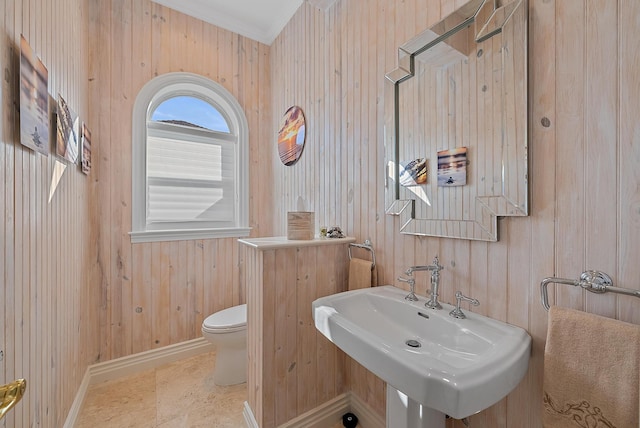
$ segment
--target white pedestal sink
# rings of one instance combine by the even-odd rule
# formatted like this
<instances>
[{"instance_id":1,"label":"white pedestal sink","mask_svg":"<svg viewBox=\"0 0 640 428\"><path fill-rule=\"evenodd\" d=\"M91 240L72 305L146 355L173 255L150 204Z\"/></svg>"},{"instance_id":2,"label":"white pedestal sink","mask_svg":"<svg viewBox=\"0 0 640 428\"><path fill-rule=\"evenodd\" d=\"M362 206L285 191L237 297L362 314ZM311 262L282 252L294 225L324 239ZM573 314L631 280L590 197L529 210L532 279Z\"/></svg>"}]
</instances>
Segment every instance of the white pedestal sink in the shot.
<instances>
[{"instance_id":1,"label":"white pedestal sink","mask_svg":"<svg viewBox=\"0 0 640 428\"><path fill-rule=\"evenodd\" d=\"M387 408L386 417L388 427L421 428L445 428L446 415L443 413L425 406L412 399L402 392L387 384L386 404Z\"/></svg>"},{"instance_id":2,"label":"white pedestal sink","mask_svg":"<svg viewBox=\"0 0 640 428\"><path fill-rule=\"evenodd\" d=\"M443 304L441 311L424 307L424 299L417 302L405 301L406 291L388 285L373 288L351 291L324 297L313 302L313 314L316 328L346 353L387 383L387 427L392 428L443 428L445 415L460 419L476 413L498 402L518 384L527 370L532 338L521 328L470 312L465 319L456 319L448 315L454 306Z\"/></svg>"}]
</instances>

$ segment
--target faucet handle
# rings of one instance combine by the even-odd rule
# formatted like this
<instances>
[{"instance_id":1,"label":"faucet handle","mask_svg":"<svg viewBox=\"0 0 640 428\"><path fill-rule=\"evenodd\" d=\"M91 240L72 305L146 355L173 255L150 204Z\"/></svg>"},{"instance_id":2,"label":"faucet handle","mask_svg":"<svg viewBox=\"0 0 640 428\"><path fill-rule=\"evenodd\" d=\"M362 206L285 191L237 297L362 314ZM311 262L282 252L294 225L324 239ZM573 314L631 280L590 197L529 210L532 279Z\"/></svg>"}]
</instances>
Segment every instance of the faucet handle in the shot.
<instances>
[{"instance_id":1,"label":"faucet handle","mask_svg":"<svg viewBox=\"0 0 640 428\"><path fill-rule=\"evenodd\" d=\"M444 269L444 266L440 265L438 256L436 255L434 258L433 262L433 266L435 267L434 271L439 272L439 271Z\"/></svg>"},{"instance_id":2,"label":"faucet handle","mask_svg":"<svg viewBox=\"0 0 640 428\"><path fill-rule=\"evenodd\" d=\"M456 308L452 310L449 314L451 316L458 319L464 319L467 317L461 309L460 306L462 300L469 302L472 306L479 306L480 302L476 299L465 296L458 290L455 295L457 301Z\"/></svg>"},{"instance_id":3,"label":"faucet handle","mask_svg":"<svg viewBox=\"0 0 640 428\"><path fill-rule=\"evenodd\" d=\"M418 301L418 297L415 294L415 280L413 277L407 278L402 277L398 277L397 280L401 282L405 282L409 284L410 288L410 292L406 297L405 295L405 300L414 301ZM411 275L410 272L409 275Z\"/></svg>"}]
</instances>

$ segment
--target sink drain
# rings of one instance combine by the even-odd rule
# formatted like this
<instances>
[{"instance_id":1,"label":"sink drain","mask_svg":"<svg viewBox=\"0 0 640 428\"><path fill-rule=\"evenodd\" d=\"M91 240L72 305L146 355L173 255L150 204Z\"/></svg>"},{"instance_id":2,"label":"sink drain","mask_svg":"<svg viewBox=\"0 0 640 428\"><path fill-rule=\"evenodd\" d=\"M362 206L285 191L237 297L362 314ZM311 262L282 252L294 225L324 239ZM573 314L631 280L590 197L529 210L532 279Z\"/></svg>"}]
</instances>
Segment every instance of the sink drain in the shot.
<instances>
[{"instance_id":1,"label":"sink drain","mask_svg":"<svg viewBox=\"0 0 640 428\"><path fill-rule=\"evenodd\" d=\"M421 343L415 340L410 339L405 342L406 344L407 345L414 348L418 348L421 347Z\"/></svg>"}]
</instances>

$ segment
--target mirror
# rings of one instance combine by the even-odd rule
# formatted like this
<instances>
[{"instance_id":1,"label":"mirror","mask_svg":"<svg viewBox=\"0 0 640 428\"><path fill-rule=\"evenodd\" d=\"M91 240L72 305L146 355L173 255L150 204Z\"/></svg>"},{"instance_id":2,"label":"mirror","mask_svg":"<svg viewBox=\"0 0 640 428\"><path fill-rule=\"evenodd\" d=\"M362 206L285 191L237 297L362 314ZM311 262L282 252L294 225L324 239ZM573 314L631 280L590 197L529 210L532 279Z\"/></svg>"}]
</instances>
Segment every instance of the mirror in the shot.
<instances>
[{"instance_id":1,"label":"mirror","mask_svg":"<svg viewBox=\"0 0 640 428\"><path fill-rule=\"evenodd\" d=\"M398 67L385 76L385 204L387 214L401 216L401 233L419 235L490 241L498 241L497 220L499 216L528 216L527 137L527 15L523 0L471 0L450 15L401 46L398 51Z\"/></svg>"}]
</instances>

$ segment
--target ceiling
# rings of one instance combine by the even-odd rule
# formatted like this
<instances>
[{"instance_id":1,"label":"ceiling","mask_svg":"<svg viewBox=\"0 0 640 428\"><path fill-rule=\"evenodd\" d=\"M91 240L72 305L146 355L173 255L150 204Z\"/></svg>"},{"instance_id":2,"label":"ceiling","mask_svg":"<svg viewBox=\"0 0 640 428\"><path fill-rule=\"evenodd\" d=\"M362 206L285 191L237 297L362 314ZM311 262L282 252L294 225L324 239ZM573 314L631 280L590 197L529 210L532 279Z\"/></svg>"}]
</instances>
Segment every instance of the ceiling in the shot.
<instances>
[{"instance_id":1,"label":"ceiling","mask_svg":"<svg viewBox=\"0 0 640 428\"><path fill-rule=\"evenodd\" d=\"M157 3L223 28L268 45L270 45L301 5L304 0L152 0Z\"/></svg>"}]
</instances>

